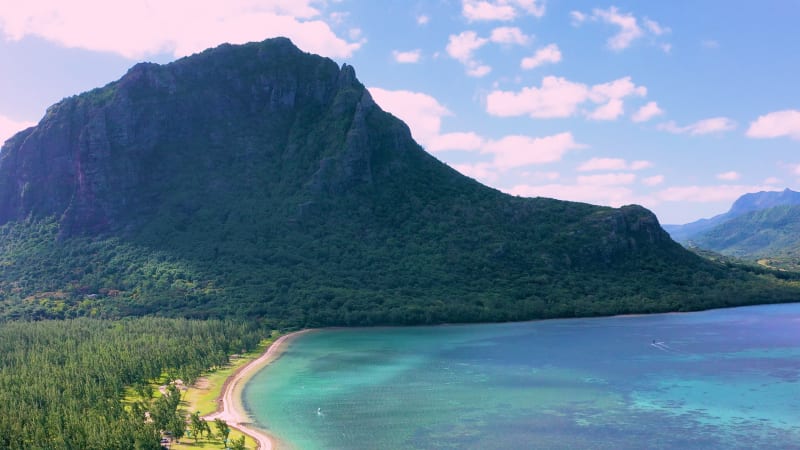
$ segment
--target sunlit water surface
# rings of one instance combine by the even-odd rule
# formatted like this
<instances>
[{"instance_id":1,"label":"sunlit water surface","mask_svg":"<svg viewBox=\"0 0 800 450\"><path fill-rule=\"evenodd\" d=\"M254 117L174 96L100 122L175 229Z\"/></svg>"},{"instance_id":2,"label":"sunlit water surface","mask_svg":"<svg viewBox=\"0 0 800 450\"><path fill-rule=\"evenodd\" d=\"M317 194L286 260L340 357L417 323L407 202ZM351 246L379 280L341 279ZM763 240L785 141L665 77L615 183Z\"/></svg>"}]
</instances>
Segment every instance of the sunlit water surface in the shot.
<instances>
[{"instance_id":1,"label":"sunlit water surface","mask_svg":"<svg viewBox=\"0 0 800 450\"><path fill-rule=\"evenodd\" d=\"M245 387L243 401L258 425L280 439L284 446L301 449L594 448L622 449L627 448L800 448L800 303L709 311L696 313L439 327L323 330L306 334L293 341L281 358L257 374Z\"/></svg>"}]
</instances>

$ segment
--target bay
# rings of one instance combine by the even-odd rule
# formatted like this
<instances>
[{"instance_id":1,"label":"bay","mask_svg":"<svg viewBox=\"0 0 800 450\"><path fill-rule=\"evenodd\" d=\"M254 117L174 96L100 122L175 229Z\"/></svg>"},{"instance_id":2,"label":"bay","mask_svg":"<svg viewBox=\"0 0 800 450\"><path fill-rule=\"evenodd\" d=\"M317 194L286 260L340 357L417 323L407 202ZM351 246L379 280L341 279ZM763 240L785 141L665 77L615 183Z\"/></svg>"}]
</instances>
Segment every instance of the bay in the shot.
<instances>
[{"instance_id":1,"label":"bay","mask_svg":"<svg viewBox=\"0 0 800 450\"><path fill-rule=\"evenodd\" d=\"M401 328L328 329L311 332L295 339L279 359L256 374L244 388L242 401L257 425L279 439L281 447L304 449L494 448L503 449L526 448L800 448L800 303L716 310L695 313L540 321L517 323Z\"/></svg>"}]
</instances>

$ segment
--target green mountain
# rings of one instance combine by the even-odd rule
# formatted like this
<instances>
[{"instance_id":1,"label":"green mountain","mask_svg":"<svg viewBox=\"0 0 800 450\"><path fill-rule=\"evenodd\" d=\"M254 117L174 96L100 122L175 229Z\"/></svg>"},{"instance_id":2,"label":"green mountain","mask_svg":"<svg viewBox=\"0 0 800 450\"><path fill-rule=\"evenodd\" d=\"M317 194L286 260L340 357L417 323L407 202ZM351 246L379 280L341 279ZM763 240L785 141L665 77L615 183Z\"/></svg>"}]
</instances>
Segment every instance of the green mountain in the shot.
<instances>
[{"instance_id":1,"label":"green mountain","mask_svg":"<svg viewBox=\"0 0 800 450\"><path fill-rule=\"evenodd\" d=\"M679 242L686 242L691 241L716 227L740 216L755 211L759 211L782 205L800 205L800 192L793 191L788 188L782 191L764 191L745 194L738 198L727 212L707 219L703 219L683 225L664 225L664 229L670 234L673 239Z\"/></svg>"},{"instance_id":2,"label":"green mountain","mask_svg":"<svg viewBox=\"0 0 800 450\"><path fill-rule=\"evenodd\" d=\"M3 145L0 160L0 318L70 317L80 315L111 317L152 314L195 317L234 316L265 318L276 324L296 326L394 324L488 321L680 310L798 300L800 291L769 274L713 263L688 252L670 239L653 214L637 205L615 209L542 198L517 198L490 189L442 164L413 141L407 126L375 104L351 67L299 51L285 38L239 46L225 45L165 65L138 64L118 81L53 105L38 125L21 132Z\"/></svg>"},{"instance_id":3,"label":"green mountain","mask_svg":"<svg viewBox=\"0 0 800 450\"><path fill-rule=\"evenodd\" d=\"M694 237L690 243L701 248L712 250L721 254L751 260L764 260L768 265L793 269L800 269L800 205L781 205L762 210L752 211L738 216Z\"/></svg>"}]
</instances>

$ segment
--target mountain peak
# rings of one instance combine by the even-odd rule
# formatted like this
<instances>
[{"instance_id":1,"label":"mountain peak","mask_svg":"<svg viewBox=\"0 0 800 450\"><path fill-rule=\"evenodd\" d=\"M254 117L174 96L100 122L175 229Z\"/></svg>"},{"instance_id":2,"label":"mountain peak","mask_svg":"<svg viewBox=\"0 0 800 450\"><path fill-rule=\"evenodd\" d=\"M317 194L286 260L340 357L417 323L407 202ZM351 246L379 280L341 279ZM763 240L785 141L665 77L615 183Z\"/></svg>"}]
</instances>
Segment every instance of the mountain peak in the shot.
<instances>
[{"instance_id":1,"label":"mountain peak","mask_svg":"<svg viewBox=\"0 0 800 450\"><path fill-rule=\"evenodd\" d=\"M349 64L340 67L332 60L302 52L286 38L279 38L237 46L225 44L165 65L144 62L134 65L121 79L106 86L64 100L50 108L39 125L10 140L3 149L0 164L0 224L25 217L59 216L64 232L80 230L101 231L128 224L130 216L144 216L156 210L164 189L175 189L170 180L190 167L201 171L253 158L258 154L271 160L270 166L302 150L307 154L301 158L308 166L314 158L346 158L349 162L339 169L349 173L330 172L327 184L337 184L331 177L367 180L368 176L357 169L357 160L369 157L365 154L357 155L359 132L351 128L363 127L363 117L375 104ZM323 132L332 140L348 137L342 146L319 147L295 140L305 125L334 118L339 121ZM319 184L318 168L305 167L295 176L304 177L312 184ZM184 186L196 191L200 186Z\"/></svg>"},{"instance_id":2,"label":"mountain peak","mask_svg":"<svg viewBox=\"0 0 800 450\"><path fill-rule=\"evenodd\" d=\"M751 212L764 210L778 206L800 204L800 193L787 188L782 191L763 191L744 194L735 201L727 212L716 216L682 225L665 225L664 227L676 241L685 242L694 239L724 223Z\"/></svg>"},{"instance_id":3,"label":"mountain peak","mask_svg":"<svg viewBox=\"0 0 800 450\"><path fill-rule=\"evenodd\" d=\"M782 191L763 191L755 193L750 193L740 196L734 203L728 213L731 217L754 211L765 209L775 206L784 205L800 204L800 193L787 188Z\"/></svg>"},{"instance_id":4,"label":"mountain peak","mask_svg":"<svg viewBox=\"0 0 800 450\"><path fill-rule=\"evenodd\" d=\"M135 65L119 80L53 105L38 125L9 139L0 154L0 250L0 305L12 305L32 317L42 317L43 302L28 300L59 293L52 314L86 314L97 309L108 315L165 314L206 317L211 314L268 317L293 326L517 320L545 317L651 311L718 306L741 281L671 242L651 212L635 205L617 209L551 199L512 197L467 178L424 151L412 138L408 126L377 106L350 66L300 51L286 38L236 46L227 44L163 65L144 63ZM0 307L0 318L11 313Z\"/></svg>"}]
</instances>

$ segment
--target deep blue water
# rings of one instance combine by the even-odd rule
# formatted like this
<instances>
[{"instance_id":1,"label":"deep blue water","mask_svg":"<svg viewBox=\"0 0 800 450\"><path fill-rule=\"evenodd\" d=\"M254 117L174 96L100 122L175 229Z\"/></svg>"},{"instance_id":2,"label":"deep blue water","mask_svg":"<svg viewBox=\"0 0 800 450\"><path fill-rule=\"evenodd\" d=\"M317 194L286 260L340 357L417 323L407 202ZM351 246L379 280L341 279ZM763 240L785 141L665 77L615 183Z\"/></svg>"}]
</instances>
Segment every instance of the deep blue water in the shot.
<instances>
[{"instance_id":1,"label":"deep blue water","mask_svg":"<svg viewBox=\"0 0 800 450\"><path fill-rule=\"evenodd\" d=\"M494 448L634 448L800 448L800 303L707 311L697 313L437 327L321 330L297 338L280 359L257 374L245 387L243 401L258 425L279 438L287 447L307 449Z\"/></svg>"}]
</instances>

